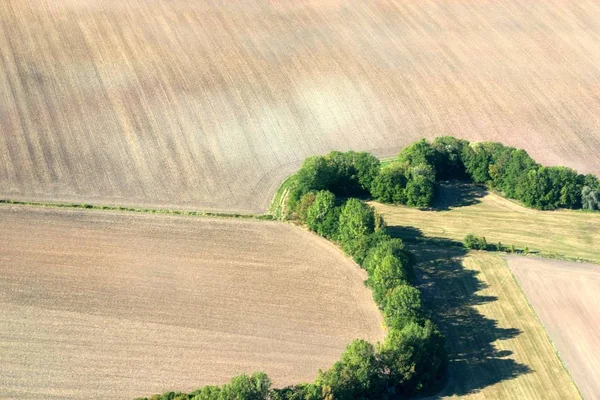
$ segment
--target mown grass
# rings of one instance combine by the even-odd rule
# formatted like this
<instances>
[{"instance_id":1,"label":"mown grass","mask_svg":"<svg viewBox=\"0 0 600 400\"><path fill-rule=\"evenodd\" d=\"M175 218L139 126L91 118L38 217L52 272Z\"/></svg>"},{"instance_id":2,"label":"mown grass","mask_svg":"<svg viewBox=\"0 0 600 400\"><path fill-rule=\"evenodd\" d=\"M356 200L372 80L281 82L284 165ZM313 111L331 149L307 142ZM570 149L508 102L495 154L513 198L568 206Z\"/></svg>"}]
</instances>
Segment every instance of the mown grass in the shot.
<instances>
[{"instance_id":1,"label":"mown grass","mask_svg":"<svg viewBox=\"0 0 600 400\"><path fill-rule=\"evenodd\" d=\"M527 208L477 186L457 183L440 185L438 199L431 210L420 210L403 206L387 205L371 202L384 217L385 221L398 236L409 239L421 236L443 238L462 241L467 234L472 233L478 236L484 236L490 244L501 243L506 246L514 245L518 249L526 249L545 257L588 260L600 264L600 213L567 210L547 211L539 211Z\"/></svg>"},{"instance_id":2,"label":"mown grass","mask_svg":"<svg viewBox=\"0 0 600 400\"><path fill-rule=\"evenodd\" d=\"M436 321L446 336L446 343L449 359L448 385L440 397L458 396L477 399L576 399L581 397L562 363L547 334L500 254L476 251L468 252L458 246L446 246L420 241L411 243L419 262L417 270L426 302L430 307Z\"/></svg>"}]
</instances>

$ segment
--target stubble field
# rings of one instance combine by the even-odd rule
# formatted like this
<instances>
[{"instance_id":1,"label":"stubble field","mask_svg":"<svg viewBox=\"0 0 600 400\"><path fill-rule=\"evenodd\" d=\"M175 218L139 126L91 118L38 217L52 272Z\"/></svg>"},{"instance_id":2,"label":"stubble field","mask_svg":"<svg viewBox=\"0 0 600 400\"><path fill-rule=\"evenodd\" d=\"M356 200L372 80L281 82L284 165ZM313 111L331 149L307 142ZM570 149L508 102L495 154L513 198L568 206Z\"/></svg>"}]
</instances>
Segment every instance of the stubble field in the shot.
<instances>
[{"instance_id":1,"label":"stubble field","mask_svg":"<svg viewBox=\"0 0 600 400\"><path fill-rule=\"evenodd\" d=\"M279 182L298 167L306 156L334 149L370 150L379 155L390 155L417 138L450 134L474 140L497 140L527 149L538 162L565 165L600 174L600 68L600 3L591 0L530 2L521 0L417 1L242 1L140 0L4 0L0 4L0 197L7 198L247 212L264 211Z\"/></svg>"},{"instance_id":2,"label":"stubble field","mask_svg":"<svg viewBox=\"0 0 600 400\"><path fill-rule=\"evenodd\" d=\"M445 335L449 361L448 386L434 398L456 398L474 400L531 400L535 399L574 400L582 398L562 363L548 335L501 255L476 251L468 252L456 247L441 247L434 245L413 245L419 259L418 272L423 292L432 309L434 317Z\"/></svg>"},{"instance_id":3,"label":"stubble field","mask_svg":"<svg viewBox=\"0 0 600 400\"><path fill-rule=\"evenodd\" d=\"M319 368L329 368L351 340L361 337L375 342L383 337L381 317L363 281L367 275L330 243L291 225L257 221L223 220L87 211L47 209L1 206L0 217L0 398L128 398L169 390L191 390L203 384L225 383L235 374L265 370L277 386L313 380Z\"/></svg>"},{"instance_id":4,"label":"stubble field","mask_svg":"<svg viewBox=\"0 0 600 400\"><path fill-rule=\"evenodd\" d=\"M600 304L597 297L600 292L600 266L592 264L582 264L552 260L526 259L518 257L509 257L510 267L552 339L585 399L600 399L600 333Z\"/></svg>"}]
</instances>

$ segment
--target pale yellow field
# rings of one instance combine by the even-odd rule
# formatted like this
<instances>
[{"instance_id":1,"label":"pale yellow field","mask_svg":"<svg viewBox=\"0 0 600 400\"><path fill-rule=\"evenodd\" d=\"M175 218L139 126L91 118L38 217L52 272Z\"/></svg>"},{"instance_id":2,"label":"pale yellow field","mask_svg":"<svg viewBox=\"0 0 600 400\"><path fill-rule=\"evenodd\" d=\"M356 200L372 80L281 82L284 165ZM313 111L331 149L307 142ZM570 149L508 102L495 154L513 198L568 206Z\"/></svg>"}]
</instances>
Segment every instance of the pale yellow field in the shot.
<instances>
[{"instance_id":1,"label":"pale yellow field","mask_svg":"<svg viewBox=\"0 0 600 400\"><path fill-rule=\"evenodd\" d=\"M375 342L383 338L382 318L363 282L367 275L328 241L288 224L239 220L218 220L107 212L46 209L0 205L0 398L21 399L125 399L172 390L190 391L204 384L223 384L239 373L265 371L277 386L314 380L319 368L328 369L352 340L360 337Z\"/></svg>"},{"instance_id":2,"label":"pale yellow field","mask_svg":"<svg viewBox=\"0 0 600 400\"><path fill-rule=\"evenodd\" d=\"M340 0L226 1L178 0L1 0L0 5L0 198L252 212L265 211L279 182L299 166L304 157L334 149L372 150L379 155L390 155L417 138L450 134L474 140L496 140L527 149L536 160L546 164L564 164L586 172L600 173L600 3L592 0L448 0L344 1Z\"/></svg>"},{"instance_id":3,"label":"pale yellow field","mask_svg":"<svg viewBox=\"0 0 600 400\"><path fill-rule=\"evenodd\" d=\"M547 334L513 276L504 259L498 254L479 252L464 253L459 248L424 246L416 248L421 262L419 272L423 290L429 300L436 319L447 338L447 347L449 354L449 384L439 397L448 398L513 400L544 399L568 400L581 398L575 385L571 380Z\"/></svg>"},{"instance_id":4,"label":"pale yellow field","mask_svg":"<svg viewBox=\"0 0 600 400\"><path fill-rule=\"evenodd\" d=\"M422 211L407 207L372 203L384 217L388 225L397 227L396 232L401 236L410 238L416 235L444 238L461 242L468 233L486 237L489 244L501 242L505 245L513 244L520 249L527 247L532 251L538 251L545 254L555 254L572 258L582 258L600 263L600 213L592 213L566 210L556 211L539 211L526 208L493 193L488 193L483 189L461 184L441 185L437 211ZM452 206L457 200L468 205ZM401 227L411 227L419 230L405 229Z\"/></svg>"}]
</instances>

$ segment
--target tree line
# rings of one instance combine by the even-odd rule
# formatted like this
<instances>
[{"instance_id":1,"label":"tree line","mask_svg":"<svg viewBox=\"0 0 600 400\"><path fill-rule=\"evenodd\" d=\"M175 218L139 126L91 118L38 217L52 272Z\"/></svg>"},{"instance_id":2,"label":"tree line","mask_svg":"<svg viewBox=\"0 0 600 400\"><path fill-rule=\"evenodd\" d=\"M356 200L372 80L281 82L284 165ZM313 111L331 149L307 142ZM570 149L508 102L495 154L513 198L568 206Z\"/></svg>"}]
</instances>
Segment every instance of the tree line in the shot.
<instances>
[{"instance_id":1,"label":"tree line","mask_svg":"<svg viewBox=\"0 0 600 400\"><path fill-rule=\"evenodd\" d=\"M528 207L544 210L550 210L560 208L594 210L600 210L600 183L597 177L591 174L583 175L570 168L560 166L544 167L534 161L526 151L494 142L470 142L445 135L430 142L423 139L408 146L401 151L394 161L382 167L380 161L375 157L365 152L332 152L324 156L309 157L304 163L296 178L297 185L290 195L290 209L294 208L303 195L311 191L326 190L343 197L356 196L367 196L384 203L392 203L424 208L431 206L435 196L435 182L443 180L458 180L484 184L506 197L520 201Z\"/></svg>"}]
</instances>

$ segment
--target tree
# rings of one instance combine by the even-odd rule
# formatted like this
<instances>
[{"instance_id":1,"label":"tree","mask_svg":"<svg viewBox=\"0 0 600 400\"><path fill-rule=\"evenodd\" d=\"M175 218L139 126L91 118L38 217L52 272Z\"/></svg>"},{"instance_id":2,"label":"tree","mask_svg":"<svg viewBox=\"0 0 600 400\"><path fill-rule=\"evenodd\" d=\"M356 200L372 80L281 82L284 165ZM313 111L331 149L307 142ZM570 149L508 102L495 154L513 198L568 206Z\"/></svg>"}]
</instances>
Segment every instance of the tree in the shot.
<instances>
[{"instance_id":1,"label":"tree","mask_svg":"<svg viewBox=\"0 0 600 400\"><path fill-rule=\"evenodd\" d=\"M371 194L375 200L385 203L398 203L403 204L406 202L405 189L408 180L406 176L407 169L399 163L392 163L391 165L384 167L378 175L374 179L371 186Z\"/></svg>"},{"instance_id":2,"label":"tree","mask_svg":"<svg viewBox=\"0 0 600 400\"><path fill-rule=\"evenodd\" d=\"M358 199L351 198L343 205L339 218L338 233L338 237L344 250L347 254L354 255L359 249L363 249L368 243L368 236L374 232L375 224L375 218L373 209Z\"/></svg>"},{"instance_id":3,"label":"tree","mask_svg":"<svg viewBox=\"0 0 600 400\"><path fill-rule=\"evenodd\" d=\"M300 199L296 204L294 210L299 220L306 223L307 218L308 210L314 202L316 197L316 193L311 191L303 195Z\"/></svg>"},{"instance_id":4,"label":"tree","mask_svg":"<svg viewBox=\"0 0 600 400\"><path fill-rule=\"evenodd\" d=\"M487 241L485 237L478 237L472 234L467 234L469 235L466 235L463 241L464 246L468 249L479 250L486 250L488 246Z\"/></svg>"},{"instance_id":5,"label":"tree","mask_svg":"<svg viewBox=\"0 0 600 400\"><path fill-rule=\"evenodd\" d=\"M454 180L452 179L462 180L467 179L467 176L464 164L461 159L461 155L465 148L469 145L468 141L448 136L443 136L435 139L432 144L433 149L437 152L437 156L435 158L436 163L434 166L436 173L436 180Z\"/></svg>"},{"instance_id":6,"label":"tree","mask_svg":"<svg viewBox=\"0 0 600 400\"><path fill-rule=\"evenodd\" d=\"M378 351L380 356L381 376L387 392L397 396L409 396L419 391L430 387L441 378L446 366L443 336L431 321L427 320L423 325L412 322L400 330L393 329L389 331L384 343L378 347Z\"/></svg>"},{"instance_id":7,"label":"tree","mask_svg":"<svg viewBox=\"0 0 600 400\"><path fill-rule=\"evenodd\" d=\"M429 207L433 201L435 189L435 172L431 166L424 164L414 166L410 169L410 173L405 192L406 202L407 205L415 207Z\"/></svg>"},{"instance_id":8,"label":"tree","mask_svg":"<svg viewBox=\"0 0 600 400\"><path fill-rule=\"evenodd\" d=\"M363 263L364 268L366 269L369 275L373 273L376 266L380 264L385 257L392 256L400 260L403 266L403 276L405 276L407 280L412 281L414 278L414 273L412 266L414 262L410 253L406 248L401 239L400 239L387 236L382 238L382 240L372 244Z\"/></svg>"},{"instance_id":9,"label":"tree","mask_svg":"<svg viewBox=\"0 0 600 400\"><path fill-rule=\"evenodd\" d=\"M383 311L384 319L388 328L393 329L400 330L409 323L414 322L421 324L424 318L420 291L416 288L412 286L404 284L393 288L388 294Z\"/></svg>"},{"instance_id":10,"label":"tree","mask_svg":"<svg viewBox=\"0 0 600 400\"><path fill-rule=\"evenodd\" d=\"M312 203L306 213L306 222L310 229L327 238L335 238L337 234L339 218L339 209L336 205L336 199L334 194L328 191L319 191L316 194Z\"/></svg>"},{"instance_id":11,"label":"tree","mask_svg":"<svg viewBox=\"0 0 600 400\"><path fill-rule=\"evenodd\" d=\"M589 186L583 186L581 195L582 199L582 208L586 210L600 210L600 189L593 189Z\"/></svg>"},{"instance_id":12,"label":"tree","mask_svg":"<svg viewBox=\"0 0 600 400\"><path fill-rule=\"evenodd\" d=\"M407 164L411 166L423 164L429 165L433 167L436 163L437 153L430 143L429 143L424 138L404 148L398 155L398 161L402 164Z\"/></svg>"},{"instance_id":13,"label":"tree","mask_svg":"<svg viewBox=\"0 0 600 400\"><path fill-rule=\"evenodd\" d=\"M320 373L317 379L317 385L322 387L326 395L332 399L339 400L351 400L370 399L377 398L380 391L380 384L378 363L373 345L363 340L356 340L349 344L341 357L341 360L335 363L333 367L324 373Z\"/></svg>"},{"instance_id":14,"label":"tree","mask_svg":"<svg viewBox=\"0 0 600 400\"><path fill-rule=\"evenodd\" d=\"M219 398L223 400L268 400L271 382L267 375L261 372L257 372L250 376L244 374L233 378L229 384L223 386Z\"/></svg>"},{"instance_id":15,"label":"tree","mask_svg":"<svg viewBox=\"0 0 600 400\"><path fill-rule=\"evenodd\" d=\"M389 291L399 285L407 283L407 277L402 261L392 255L386 255L375 267L371 276L367 280L373 291L373 295L375 300L381 307L385 307L386 302Z\"/></svg>"}]
</instances>

